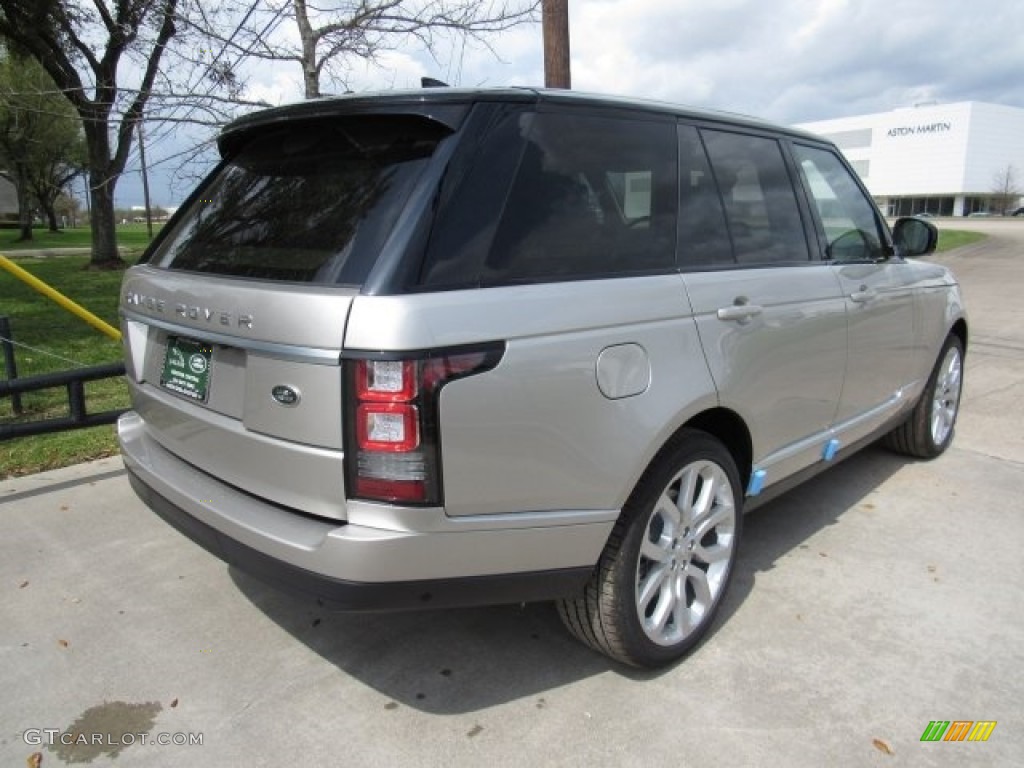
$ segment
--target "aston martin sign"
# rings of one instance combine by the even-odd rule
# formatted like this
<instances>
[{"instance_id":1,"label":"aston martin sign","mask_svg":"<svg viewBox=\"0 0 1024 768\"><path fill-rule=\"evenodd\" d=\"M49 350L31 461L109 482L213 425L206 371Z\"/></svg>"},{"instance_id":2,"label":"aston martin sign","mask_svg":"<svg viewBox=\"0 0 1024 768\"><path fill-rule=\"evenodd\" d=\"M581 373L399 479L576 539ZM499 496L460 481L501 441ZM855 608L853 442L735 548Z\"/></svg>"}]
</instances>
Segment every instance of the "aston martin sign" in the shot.
<instances>
[{"instance_id":1,"label":"aston martin sign","mask_svg":"<svg viewBox=\"0 0 1024 768\"><path fill-rule=\"evenodd\" d=\"M887 136L891 138L903 137L915 135L935 134L948 132L952 130L952 124L949 122L935 122L928 124L922 124L914 126L905 126L895 127L888 130Z\"/></svg>"}]
</instances>

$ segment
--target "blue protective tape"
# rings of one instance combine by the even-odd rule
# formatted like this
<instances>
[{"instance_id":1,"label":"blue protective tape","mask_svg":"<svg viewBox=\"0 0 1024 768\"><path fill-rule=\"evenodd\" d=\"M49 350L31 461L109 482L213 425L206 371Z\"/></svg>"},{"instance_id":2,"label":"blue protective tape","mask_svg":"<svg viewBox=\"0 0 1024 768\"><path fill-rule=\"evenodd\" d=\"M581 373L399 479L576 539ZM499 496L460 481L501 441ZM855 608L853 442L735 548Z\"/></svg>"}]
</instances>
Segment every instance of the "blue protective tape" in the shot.
<instances>
[{"instance_id":1,"label":"blue protective tape","mask_svg":"<svg viewBox=\"0 0 1024 768\"><path fill-rule=\"evenodd\" d=\"M747 494L750 496L756 496L763 490L764 484L767 474L766 470L760 469L753 472L748 485Z\"/></svg>"},{"instance_id":2,"label":"blue protective tape","mask_svg":"<svg viewBox=\"0 0 1024 768\"><path fill-rule=\"evenodd\" d=\"M824 445L823 456L824 460L829 461L833 460L838 452L840 447L840 441L836 439L831 439Z\"/></svg>"}]
</instances>

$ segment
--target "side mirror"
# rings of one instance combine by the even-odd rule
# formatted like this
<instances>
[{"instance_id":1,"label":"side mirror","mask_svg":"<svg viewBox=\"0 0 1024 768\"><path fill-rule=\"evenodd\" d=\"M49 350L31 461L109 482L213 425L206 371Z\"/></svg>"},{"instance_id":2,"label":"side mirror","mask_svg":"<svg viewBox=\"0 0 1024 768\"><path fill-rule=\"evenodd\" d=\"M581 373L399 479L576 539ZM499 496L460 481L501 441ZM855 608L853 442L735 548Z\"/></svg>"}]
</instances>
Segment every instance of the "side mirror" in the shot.
<instances>
[{"instance_id":1,"label":"side mirror","mask_svg":"<svg viewBox=\"0 0 1024 768\"><path fill-rule=\"evenodd\" d=\"M938 240L938 228L933 224L923 219L911 217L897 219L893 231L894 242L898 254L903 257L915 257L930 254L935 250Z\"/></svg>"}]
</instances>

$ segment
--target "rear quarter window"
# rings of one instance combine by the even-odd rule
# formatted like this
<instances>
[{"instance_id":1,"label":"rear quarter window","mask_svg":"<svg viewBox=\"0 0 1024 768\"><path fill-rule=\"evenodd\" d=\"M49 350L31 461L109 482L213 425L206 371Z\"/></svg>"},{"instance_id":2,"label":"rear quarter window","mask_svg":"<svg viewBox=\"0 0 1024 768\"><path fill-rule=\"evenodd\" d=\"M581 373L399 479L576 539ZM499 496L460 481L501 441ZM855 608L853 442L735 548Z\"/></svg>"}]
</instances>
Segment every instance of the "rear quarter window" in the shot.
<instances>
[{"instance_id":1,"label":"rear quarter window","mask_svg":"<svg viewBox=\"0 0 1024 768\"><path fill-rule=\"evenodd\" d=\"M678 170L675 122L620 118L580 113L522 112L507 117L492 130L475 166L438 219L426 259L422 282L425 287L485 286L657 273L675 269Z\"/></svg>"}]
</instances>

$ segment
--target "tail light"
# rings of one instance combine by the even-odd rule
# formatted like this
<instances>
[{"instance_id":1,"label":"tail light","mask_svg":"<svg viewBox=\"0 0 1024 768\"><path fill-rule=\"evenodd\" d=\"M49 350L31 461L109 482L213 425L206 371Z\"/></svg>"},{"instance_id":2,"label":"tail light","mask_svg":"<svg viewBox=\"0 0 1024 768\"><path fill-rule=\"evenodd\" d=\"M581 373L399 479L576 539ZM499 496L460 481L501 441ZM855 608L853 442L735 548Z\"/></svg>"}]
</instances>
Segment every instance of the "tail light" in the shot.
<instances>
[{"instance_id":1,"label":"tail light","mask_svg":"<svg viewBox=\"0 0 1024 768\"><path fill-rule=\"evenodd\" d=\"M411 355L385 355L346 360L346 478L349 497L377 501L429 505L442 505L439 420L439 397L441 390L448 382L492 369L500 359L504 348L499 344L483 347L463 348Z\"/></svg>"}]
</instances>

